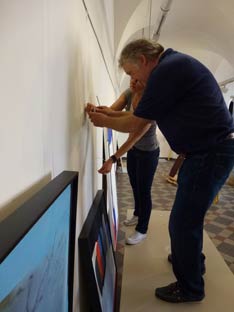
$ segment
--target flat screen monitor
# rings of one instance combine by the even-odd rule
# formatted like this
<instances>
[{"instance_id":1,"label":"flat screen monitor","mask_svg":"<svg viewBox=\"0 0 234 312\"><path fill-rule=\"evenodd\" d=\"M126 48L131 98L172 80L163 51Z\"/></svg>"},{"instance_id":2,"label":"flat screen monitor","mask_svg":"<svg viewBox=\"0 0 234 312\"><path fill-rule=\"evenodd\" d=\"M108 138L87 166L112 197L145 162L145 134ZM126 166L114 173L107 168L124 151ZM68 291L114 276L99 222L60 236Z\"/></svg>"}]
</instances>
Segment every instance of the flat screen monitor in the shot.
<instances>
[{"instance_id":1,"label":"flat screen monitor","mask_svg":"<svg viewBox=\"0 0 234 312\"><path fill-rule=\"evenodd\" d=\"M9 216L0 223L0 312L54 312L72 312L73 306L74 251L75 245L75 235L76 213L78 178L78 172L64 171L49 183L41 190Z\"/></svg>"}]
</instances>

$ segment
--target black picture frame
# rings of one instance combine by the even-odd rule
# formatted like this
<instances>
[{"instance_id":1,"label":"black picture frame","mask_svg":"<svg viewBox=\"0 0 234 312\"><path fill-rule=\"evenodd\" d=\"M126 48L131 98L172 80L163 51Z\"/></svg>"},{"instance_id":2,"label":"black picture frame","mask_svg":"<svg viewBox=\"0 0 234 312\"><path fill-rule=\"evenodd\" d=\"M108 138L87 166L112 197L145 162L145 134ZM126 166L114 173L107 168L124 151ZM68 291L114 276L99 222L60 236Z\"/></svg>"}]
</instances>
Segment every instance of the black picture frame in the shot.
<instances>
[{"instance_id":1,"label":"black picture frame","mask_svg":"<svg viewBox=\"0 0 234 312\"><path fill-rule=\"evenodd\" d=\"M85 311L92 312L111 312L115 311L116 290L117 276L117 268L114 250L111 235L109 220L107 213L105 198L103 190L99 190L97 193L80 233L78 241L80 266L83 276L84 284L87 300L86 304L88 305Z\"/></svg>"},{"instance_id":2,"label":"black picture frame","mask_svg":"<svg viewBox=\"0 0 234 312\"><path fill-rule=\"evenodd\" d=\"M65 283L64 299L66 308L61 308L55 312L64 311L73 312L73 306L74 261L76 225L77 196L78 184L78 172L70 171L63 171L43 188L8 217L1 221L0 226L0 240L1 244L0 253L0 277L7 274L8 262L12 264L12 260L17 253L18 261L16 264L17 278L9 274L8 279L12 280L16 279L17 283L8 295L7 291L9 287L3 278L0 278L0 289L6 289L7 298L1 297L2 294L0 290L0 312L4 311L6 307L13 312L24 311L15 301L20 300L13 297L23 291L27 294L27 299L20 299L23 305L27 304L27 310L34 310L29 306L39 304L37 311L42 311L43 299L45 290L40 284L40 299L39 296L39 288L32 286L34 278L34 284L42 281L40 274L43 275L43 283L47 283L47 292L50 284L54 295L50 300L54 299L61 294L56 294L56 290L54 278L62 278L62 276L52 276L55 270L53 264L54 264L55 254L59 259L56 258L57 273L61 267L64 273ZM48 253L43 259L47 258L47 264L51 260L52 264L46 266L47 272L40 262L40 270L37 266L34 271L30 271L23 281L19 280L19 276L24 276L21 272L21 263L30 262L30 259L25 259L25 252L31 252L25 249L26 244L32 246L37 245L37 241L30 242L31 238L40 236L39 240L49 241L50 229L42 223L47 222L48 225L48 219L53 229L53 237L54 241L52 255L48 261ZM63 225L63 220L60 216L60 221L57 225L56 215L66 215L66 225ZM64 255L60 258L59 252L55 250L58 246L64 251ZM31 256L32 262L41 257L32 252ZM38 232L41 228L48 229L48 236L46 237L44 232ZM47 250L50 256L49 242L45 249ZM34 248L40 253L41 245ZM28 265L24 263L24 275ZM33 300L38 295L38 300L36 304ZM35 235L35 233L41 233L41 235ZM32 292L35 293L29 298ZM49 219L55 216L53 220ZM44 234L45 238L41 238ZM62 263L63 259L66 263ZM9 269L12 269L9 264Z\"/></svg>"}]
</instances>

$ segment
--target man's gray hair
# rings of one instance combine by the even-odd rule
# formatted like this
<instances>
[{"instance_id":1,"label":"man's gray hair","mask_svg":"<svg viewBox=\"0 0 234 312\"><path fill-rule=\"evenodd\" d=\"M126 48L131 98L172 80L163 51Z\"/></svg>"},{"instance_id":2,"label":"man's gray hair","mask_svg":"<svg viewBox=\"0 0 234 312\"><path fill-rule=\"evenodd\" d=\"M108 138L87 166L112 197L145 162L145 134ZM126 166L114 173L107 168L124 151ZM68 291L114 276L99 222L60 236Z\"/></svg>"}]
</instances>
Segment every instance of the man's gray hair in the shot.
<instances>
[{"instance_id":1,"label":"man's gray hair","mask_svg":"<svg viewBox=\"0 0 234 312\"><path fill-rule=\"evenodd\" d=\"M129 62L133 62L133 63L138 61L140 57L140 55L144 55L145 56L147 60L153 60L157 59L160 54L164 51L164 47L158 43L157 42L145 39L140 39L132 41L125 46L122 51L119 60L119 67L123 67L124 63Z\"/></svg>"}]
</instances>

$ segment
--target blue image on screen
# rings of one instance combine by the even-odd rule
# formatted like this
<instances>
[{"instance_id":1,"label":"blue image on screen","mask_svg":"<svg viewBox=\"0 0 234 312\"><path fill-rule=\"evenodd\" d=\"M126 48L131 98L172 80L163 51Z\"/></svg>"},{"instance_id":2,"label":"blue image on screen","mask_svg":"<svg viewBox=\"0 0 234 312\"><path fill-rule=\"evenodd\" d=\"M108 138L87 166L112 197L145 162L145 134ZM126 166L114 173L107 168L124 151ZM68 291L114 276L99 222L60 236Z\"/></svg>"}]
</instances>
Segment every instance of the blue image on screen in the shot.
<instances>
[{"instance_id":1,"label":"blue image on screen","mask_svg":"<svg viewBox=\"0 0 234 312\"><path fill-rule=\"evenodd\" d=\"M107 140L109 144L111 143L112 139L112 129L108 128L107 131Z\"/></svg>"},{"instance_id":2,"label":"blue image on screen","mask_svg":"<svg viewBox=\"0 0 234 312\"><path fill-rule=\"evenodd\" d=\"M71 188L70 184L40 218L0 265L0 312L21 312L25 311L44 312L50 311L63 312L68 312L68 264L69 244Z\"/></svg>"}]
</instances>

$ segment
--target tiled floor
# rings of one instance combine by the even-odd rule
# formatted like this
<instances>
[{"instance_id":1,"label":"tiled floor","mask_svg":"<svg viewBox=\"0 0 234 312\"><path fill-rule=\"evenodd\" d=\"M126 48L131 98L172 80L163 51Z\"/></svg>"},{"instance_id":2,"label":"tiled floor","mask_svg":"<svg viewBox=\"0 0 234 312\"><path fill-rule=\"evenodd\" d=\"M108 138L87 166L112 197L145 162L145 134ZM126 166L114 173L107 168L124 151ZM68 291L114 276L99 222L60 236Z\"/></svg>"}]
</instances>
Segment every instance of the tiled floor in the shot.
<instances>
[{"instance_id":1,"label":"tiled floor","mask_svg":"<svg viewBox=\"0 0 234 312\"><path fill-rule=\"evenodd\" d=\"M147 239L138 245L125 247L121 293L120 312L153 312L157 311L164 312L218 312L222 311L229 312L233 312L234 302L233 289L234 291L234 276L206 232L204 234L204 252L206 256L206 274L204 275L205 291L205 297L203 301L199 303L172 304L156 298L154 294L155 288L164 286L175 281L175 277L172 271L172 266L168 263L167 258L170 241L167 227L170 211L162 211L153 209L148 231ZM125 235L128 235L133 230L128 228ZM132 210L128 210L128 216L131 216Z\"/></svg>"},{"instance_id":2,"label":"tiled floor","mask_svg":"<svg viewBox=\"0 0 234 312\"><path fill-rule=\"evenodd\" d=\"M219 199L217 203L212 205L212 206L207 213L205 220L205 229L218 250L221 254L234 274L234 187L227 184L225 184L219 194ZM125 173L117 173L117 190L118 194L119 216L120 224L118 242L116 257L117 261L118 269L117 305L117 311L119 311L119 301L121 293L121 286L123 263L125 240L125 228L123 225L123 221L126 217L127 209L133 209L133 198L127 174ZM166 178L173 164L172 160L169 161L162 159L159 163L152 187L152 193L153 209L160 210L171 210L176 191L176 186L173 185L166 182Z\"/></svg>"}]
</instances>

